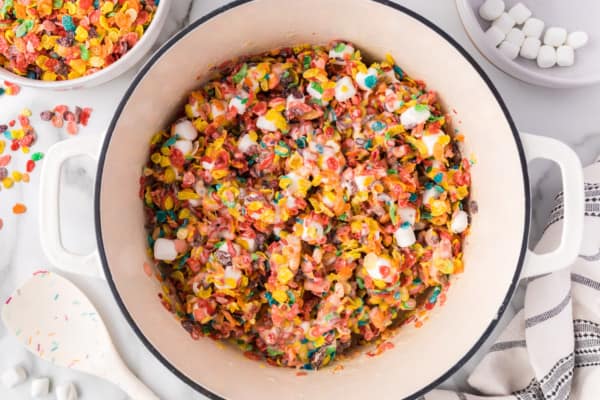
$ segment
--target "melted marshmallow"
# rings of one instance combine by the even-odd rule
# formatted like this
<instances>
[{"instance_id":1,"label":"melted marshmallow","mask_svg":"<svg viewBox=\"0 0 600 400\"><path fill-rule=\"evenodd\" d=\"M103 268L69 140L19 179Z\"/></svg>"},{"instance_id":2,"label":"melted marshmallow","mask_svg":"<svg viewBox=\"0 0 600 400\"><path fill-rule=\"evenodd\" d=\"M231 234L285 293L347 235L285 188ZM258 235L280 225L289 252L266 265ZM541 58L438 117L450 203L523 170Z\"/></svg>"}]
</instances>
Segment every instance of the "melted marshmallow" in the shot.
<instances>
[{"instance_id":1,"label":"melted marshmallow","mask_svg":"<svg viewBox=\"0 0 600 400\"><path fill-rule=\"evenodd\" d=\"M462 233L468 226L468 214L463 210L459 210L453 217L451 223L451 231L455 233Z\"/></svg>"},{"instance_id":2,"label":"melted marshmallow","mask_svg":"<svg viewBox=\"0 0 600 400\"><path fill-rule=\"evenodd\" d=\"M264 116L260 116L257 121L256 124L257 128L258 128L264 131L277 131L277 128L274 122L269 120Z\"/></svg>"},{"instance_id":3,"label":"melted marshmallow","mask_svg":"<svg viewBox=\"0 0 600 400\"><path fill-rule=\"evenodd\" d=\"M189 140L177 140L173 146L173 147L178 149L184 154L182 155L186 155L192 152L193 148L193 143Z\"/></svg>"},{"instance_id":4,"label":"melted marshmallow","mask_svg":"<svg viewBox=\"0 0 600 400\"><path fill-rule=\"evenodd\" d=\"M356 94L356 90L350 77L344 76L336 82L335 91L335 95L336 99L340 102L346 101L352 98Z\"/></svg>"},{"instance_id":5,"label":"melted marshmallow","mask_svg":"<svg viewBox=\"0 0 600 400\"><path fill-rule=\"evenodd\" d=\"M246 153L250 150L249 149L256 145L257 145L257 143L252 137L250 134L244 134L238 141L237 147L242 153Z\"/></svg>"},{"instance_id":6,"label":"melted marshmallow","mask_svg":"<svg viewBox=\"0 0 600 400\"><path fill-rule=\"evenodd\" d=\"M408 247L412 245L416 242L416 238L413 230L410 226L408 227L399 227L394 233L394 238L397 246L402 247Z\"/></svg>"},{"instance_id":7,"label":"melted marshmallow","mask_svg":"<svg viewBox=\"0 0 600 400\"><path fill-rule=\"evenodd\" d=\"M372 90L375 86L377 82L377 70L374 68L369 68L366 73L361 72L357 72L355 79L358 86L360 88L367 91Z\"/></svg>"},{"instance_id":8,"label":"melted marshmallow","mask_svg":"<svg viewBox=\"0 0 600 400\"><path fill-rule=\"evenodd\" d=\"M197 139L198 133L196 129L193 125L191 121L184 119L186 120L181 120L174 125L172 133L182 139L193 140Z\"/></svg>"},{"instance_id":9,"label":"melted marshmallow","mask_svg":"<svg viewBox=\"0 0 600 400\"><path fill-rule=\"evenodd\" d=\"M416 106L413 106L404 111L401 116L401 123L405 129L411 129L427 121L431 115L429 109L425 107L421 108L417 108Z\"/></svg>"}]
</instances>

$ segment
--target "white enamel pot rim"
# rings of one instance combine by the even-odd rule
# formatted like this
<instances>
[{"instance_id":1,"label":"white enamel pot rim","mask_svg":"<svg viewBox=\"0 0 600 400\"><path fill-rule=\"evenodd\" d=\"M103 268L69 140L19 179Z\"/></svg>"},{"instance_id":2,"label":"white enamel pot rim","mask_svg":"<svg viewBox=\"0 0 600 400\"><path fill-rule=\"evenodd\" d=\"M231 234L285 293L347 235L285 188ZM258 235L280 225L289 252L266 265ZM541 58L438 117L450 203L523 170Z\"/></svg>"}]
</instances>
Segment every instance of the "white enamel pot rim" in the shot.
<instances>
[{"instance_id":1,"label":"white enamel pot rim","mask_svg":"<svg viewBox=\"0 0 600 400\"><path fill-rule=\"evenodd\" d=\"M249 394L242 389L253 386L255 396L267 399L344 396L349 399L375 395L385 398L415 398L437 386L464 365L490 335L507 306L520 278L546 273L567 266L577 255L582 236L583 218L583 174L579 160L570 148L556 140L525 134L520 136L498 92L485 73L460 45L439 28L418 14L385 0L238 0L199 19L173 37L143 66L123 98L109 127L99 157L97 138L79 138L58 143L49 150L42 168L40 206L40 224L42 245L50 261L63 270L106 278L120 309L141 341L167 368L195 389L213 398L245 398ZM198 37L219 37L219 41L202 43L211 53L190 54L181 68L197 72L241 53L261 49L234 48L240 37L221 37L213 29L225 29L238 22L236 34L246 38L256 31L257 46L271 45L269 33L259 32L256 24L265 23L275 16L255 14L251 21L245 13L268 7L285 14L277 24L283 33L272 43L298 42L285 36L285 26L310 6L319 8L323 18L342 7L349 18L363 27L364 31L337 33L353 41L369 41L369 34L388 32L393 39L373 45L379 56L390 43L398 47L398 31L414 29L427 45L439 46L440 57L450 65L463 70L463 76L454 76L458 86L438 76L428 56L403 47L427 72L426 81L459 110L473 111L463 117L467 147L471 143L478 160L473 169L473 195L481 209L473 218L472 233L465 249L466 272L453 282L445 305L435 309L429 321L420 329L406 326L392 339L396 347L375 358L362 355L346 362L342 371L322 370L299 379L291 370L273 367L259 368L256 362L244 359L235 348L216 351L210 340L187 343L183 332L154 299L159 287L143 275L141 264L145 257L141 234L143 223L142 206L137 194L140 169L146 158L146 140L152 132L145 132L169 122L168 107L174 107L195 83L184 76L174 78L170 90L157 93L156 79L173 71L173 65L198 45ZM99 159L95 190L95 217L98 251L86 256L69 253L60 244L57 190L60 167L65 160L81 153ZM564 189L564 229L556 249L538 255L527 249L531 207L527 162L537 158L551 159L560 166ZM312 40L335 39L315 18L299 36L309 40L317 31L321 36ZM490 176L513 191L504 195L490 190ZM480 127L488 117L493 122L486 131L469 136L469 124ZM450 346L437 337L447 328L455 335ZM386 20L377 26L369 25L364 11ZM124 144L139 146L128 159ZM119 205L131 212L118 214ZM471 97L463 95L465 86L469 89ZM428 352L418 352L425 342ZM406 376L399 385L394 385L400 376ZM414 45L406 39L403 46Z\"/></svg>"}]
</instances>

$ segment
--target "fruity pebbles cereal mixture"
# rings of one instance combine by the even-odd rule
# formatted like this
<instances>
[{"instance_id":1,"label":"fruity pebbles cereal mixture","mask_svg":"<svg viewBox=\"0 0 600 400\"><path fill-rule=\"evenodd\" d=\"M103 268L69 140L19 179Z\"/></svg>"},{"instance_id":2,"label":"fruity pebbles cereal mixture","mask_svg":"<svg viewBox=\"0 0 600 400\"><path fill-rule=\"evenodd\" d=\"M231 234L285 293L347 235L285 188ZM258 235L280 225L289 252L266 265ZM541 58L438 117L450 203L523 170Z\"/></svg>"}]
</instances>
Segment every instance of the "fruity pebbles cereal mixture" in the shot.
<instances>
[{"instance_id":1,"label":"fruity pebbles cereal mixture","mask_svg":"<svg viewBox=\"0 0 600 400\"><path fill-rule=\"evenodd\" d=\"M138 42L150 24L160 0L0 0L0 66L16 74L39 80L51 81L73 79L94 73L110 65L121 57Z\"/></svg>"},{"instance_id":2,"label":"fruity pebbles cereal mixture","mask_svg":"<svg viewBox=\"0 0 600 400\"><path fill-rule=\"evenodd\" d=\"M458 144L463 136L449 132L448 122L433 91L427 90L424 82L413 80L388 56L384 61L366 64L352 44L337 42L324 46L284 48L225 64L216 77L189 95L184 116L151 139L149 160L143 170L140 195L144 201L149 248L163 284L162 303L195 339L202 336L233 341L250 357L281 366L318 369L359 344L383 340L391 329L415 318L416 313L432 308L448 286L450 276L463 271L462 248L469 221L466 211L470 184L470 162L461 157Z\"/></svg>"}]
</instances>

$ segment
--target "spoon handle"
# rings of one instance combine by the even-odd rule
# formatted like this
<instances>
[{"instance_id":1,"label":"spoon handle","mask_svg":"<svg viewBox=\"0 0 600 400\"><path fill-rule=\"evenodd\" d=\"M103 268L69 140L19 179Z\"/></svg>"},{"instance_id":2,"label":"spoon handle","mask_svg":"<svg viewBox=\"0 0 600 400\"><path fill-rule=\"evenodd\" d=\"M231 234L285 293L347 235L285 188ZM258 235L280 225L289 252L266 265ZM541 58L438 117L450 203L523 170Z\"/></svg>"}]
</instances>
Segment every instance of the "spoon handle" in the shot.
<instances>
[{"instance_id":1,"label":"spoon handle","mask_svg":"<svg viewBox=\"0 0 600 400\"><path fill-rule=\"evenodd\" d=\"M115 350L108 357L111 361L106 365L109 365L105 378L111 381L123 390L133 400L160 400L141 380L132 373Z\"/></svg>"},{"instance_id":2,"label":"spoon handle","mask_svg":"<svg viewBox=\"0 0 600 400\"><path fill-rule=\"evenodd\" d=\"M122 374L121 373L119 385L121 389L125 391L132 400L161 400L153 392L130 371L126 369L126 373Z\"/></svg>"}]
</instances>

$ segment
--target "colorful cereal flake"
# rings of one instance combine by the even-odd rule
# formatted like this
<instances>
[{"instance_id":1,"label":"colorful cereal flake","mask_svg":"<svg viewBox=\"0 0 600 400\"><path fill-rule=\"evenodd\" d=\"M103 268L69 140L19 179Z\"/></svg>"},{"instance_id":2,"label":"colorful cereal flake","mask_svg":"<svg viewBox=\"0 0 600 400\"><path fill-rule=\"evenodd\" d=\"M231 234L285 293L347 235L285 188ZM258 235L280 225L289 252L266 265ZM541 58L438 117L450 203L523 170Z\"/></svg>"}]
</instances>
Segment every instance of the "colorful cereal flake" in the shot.
<instances>
[{"instance_id":1,"label":"colorful cereal flake","mask_svg":"<svg viewBox=\"0 0 600 400\"><path fill-rule=\"evenodd\" d=\"M37 137L29 119L32 114L31 109L25 108L19 114L17 120L11 120L6 124L0 124L0 189L12 189L17 183L30 183L30 174L35 169L36 163L42 160L45 155L41 152L35 152L31 154L25 164L24 171L15 169L8 171L15 158L13 154L7 154L6 151L16 152L20 151L25 154L29 154L31 146L35 144ZM19 215L27 212L27 208L23 203L18 203L14 205L12 210L14 214ZM0 231L3 227L4 223L0 218ZM10 143L9 147L6 143Z\"/></svg>"},{"instance_id":2,"label":"colorful cereal flake","mask_svg":"<svg viewBox=\"0 0 600 400\"><path fill-rule=\"evenodd\" d=\"M4 81L4 86L0 85L0 96L4 95L11 96L15 96L19 94L21 89L19 88L21 87L16 84L8 81ZM1 42L2 38L0 38Z\"/></svg>"},{"instance_id":3,"label":"colorful cereal flake","mask_svg":"<svg viewBox=\"0 0 600 400\"><path fill-rule=\"evenodd\" d=\"M87 126L92 112L92 108L76 106L71 110L67 105L57 105L51 110L41 111L40 116L42 121L50 122L55 127L60 129L64 127L67 133L71 135L75 135L79 132L80 126Z\"/></svg>"},{"instance_id":4,"label":"colorful cereal flake","mask_svg":"<svg viewBox=\"0 0 600 400\"><path fill-rule=\"evenodd\" d=\"M23 204L22 203L18 203L13 206L13 213L18 215L19 214L23 214L27 211L27 207Z\"/></svg>"}]
</instances>

